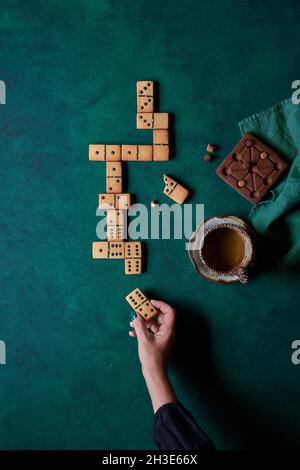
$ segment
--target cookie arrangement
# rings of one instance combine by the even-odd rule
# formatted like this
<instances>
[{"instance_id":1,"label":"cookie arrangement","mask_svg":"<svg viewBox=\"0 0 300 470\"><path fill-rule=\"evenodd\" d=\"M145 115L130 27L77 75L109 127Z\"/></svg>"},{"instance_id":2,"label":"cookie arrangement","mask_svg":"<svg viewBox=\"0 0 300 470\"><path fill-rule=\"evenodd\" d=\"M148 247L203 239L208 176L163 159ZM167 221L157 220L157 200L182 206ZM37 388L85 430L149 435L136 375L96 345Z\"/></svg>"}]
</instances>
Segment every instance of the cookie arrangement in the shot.
<instances>
[{"instance_id":1,"label":"cookie arrangement","mask_svg":"<svg viewBox=\"0 0 300 470\"><path fill-rule=\"evenodd\" d=\"M89 149L89 161L106 162L106 192L99 194L99 209L106 210L107 222L107 241L97 241L92 244L92 255L94 259L124 259L125 273L129 275L142 273L142 242L124 242L127 238L127 221L128 211L131 204L131 193L123 193L123 181L122 162L140 162L163 161L169 160L169 117L168 113L155 112L155 87L153 81L137 81L137 108L136 123L137 129L153 131L152 145L122 144L90 144ZM174 187L170 191L166 190L163 192L176 202L182 203L189 192L173 180ZM155 208L158 204L152 201L150 206Z\"/></svg>"}]
</instances>

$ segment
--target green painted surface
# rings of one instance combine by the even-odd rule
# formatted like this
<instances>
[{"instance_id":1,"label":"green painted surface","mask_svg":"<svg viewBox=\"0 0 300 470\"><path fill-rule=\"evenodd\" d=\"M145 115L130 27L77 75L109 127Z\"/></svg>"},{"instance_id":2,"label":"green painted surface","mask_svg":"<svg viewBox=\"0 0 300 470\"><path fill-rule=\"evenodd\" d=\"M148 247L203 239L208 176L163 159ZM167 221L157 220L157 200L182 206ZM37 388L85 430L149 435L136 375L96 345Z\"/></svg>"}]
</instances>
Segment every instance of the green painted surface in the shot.
<instances>
[{"instance_id":1,"label":"green painted surface","mask_svg":"<svg viewBox=\"0 0 300 470\"><path fill-rule=\"evenodd\" d=\"M144 204L155 198L163 202L161 173L167 172L182 179L193 192L190 202L205 203L206 216L228 213L246 217L250 205L215 176L213 169L240 137L237 122L247 115L265 108L290 95L291 82L299 77L299 3L291 0L267 2L233 1L51 1L47 2L2 0L0 18L1 40L1 77L7 84L7 104L0 107L1 191L2 291L1 298L0 337L7 344L7 365L0 367L0 445L1 449L152 448L152 413L138 363L135 341L127 336L130 311L123 297L138 285L146 292L170 302L178 308L178 339L172 367L172 376L180 398L193 412L219 448L299 445L300 421L299 396L299 368L290 364L291 342L299 336L299 278L295 273L279 270L266 256L247 288L240 285L224 286L207 283L194 273L181 241L149 241L147 271L142 277L124 277L122 262L91 261L91 243L95 238L97 194L104 189L105 165L88 162L88 144L92 142L151 143L151 133L135 130L135 81L142 78L158 80L160 85L160 109L175 115L176 157L166 164L128 164L128 189ZM202 163L203 148L210 141L220 144L219 160L211 164Z\"/></svg>"}]
</instances>

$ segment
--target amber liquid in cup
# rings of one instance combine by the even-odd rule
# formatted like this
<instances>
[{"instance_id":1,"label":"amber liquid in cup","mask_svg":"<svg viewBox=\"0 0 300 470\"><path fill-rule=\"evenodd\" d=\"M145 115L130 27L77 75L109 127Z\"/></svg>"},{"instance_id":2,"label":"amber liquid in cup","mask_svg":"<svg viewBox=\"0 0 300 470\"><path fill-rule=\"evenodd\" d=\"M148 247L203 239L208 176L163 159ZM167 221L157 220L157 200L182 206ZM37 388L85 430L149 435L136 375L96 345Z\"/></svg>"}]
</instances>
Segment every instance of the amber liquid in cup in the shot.
<instances>
[{"instance_id":1,"label":"amber liquid in cup","mask_svg":"<svg viewBox=\"0 0 300 470\"><path fill-rule=\"evenodd\" d=\"M245 243L242 237L238 232L239 231L225 227L216 229L210 232L205 238L202 250L203 259L207 266L219 272L231 272L237 270L240 266L245 256Z\"/></svg>"}]
</instances>

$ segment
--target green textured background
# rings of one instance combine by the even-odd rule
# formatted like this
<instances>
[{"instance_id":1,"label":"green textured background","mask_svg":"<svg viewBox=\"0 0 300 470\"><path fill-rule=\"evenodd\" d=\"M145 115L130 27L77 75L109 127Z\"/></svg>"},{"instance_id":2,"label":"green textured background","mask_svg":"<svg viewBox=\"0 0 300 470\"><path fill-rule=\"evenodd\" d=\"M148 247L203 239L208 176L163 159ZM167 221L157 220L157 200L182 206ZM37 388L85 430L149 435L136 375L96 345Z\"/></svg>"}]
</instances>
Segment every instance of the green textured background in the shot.
<instances>
[{"instance_id":1,"label":"green textured background","mask_svg":"<svg viewBox=\"0 0 300 470\"><path fill-rule=\"evenodd\" d=\"M228 213L246 217L251 205L214 175L214 169L240 137L237 122L247 115L261 110L290 95L292 81L299 78L300 10L298 1L123 1L16 1L2 0L0 16L0 78L7 84L7 104L0 107L2 280L1 295L0 338L7 343L7 366L0 366L0 445L1 449L152 448L152 412L137 358L135 341L127 336L130 310L123 297L137 285L155 298L162 298L176 306L178 313L178 337L171 374L179 396L215 441L218 448L297 446L300 438L299 369L291 364L291 342L299 336L299 277L294 273L280 270L265 256L248 286L210 284L196 275L184 249L184 241L147 241L147 272L138 278L123 275L123 262L91 261L91 243L95 238L97 194L105 189L105 165L88 162L88 143L151 143L151 133L135 130L136 95L135 82L139 79L154 79L160 84L160 110L175 114L176 156L170 162L154 164L128 164L128 190L137 196L138 202L148 204L151 199L167 202L162 193L162 172L179 177L193 192L190 202L205 203L206 216ZM220 144L219 159L210 165L202 162L205 145L210 141Z\"/></svg>"}]
</instances>

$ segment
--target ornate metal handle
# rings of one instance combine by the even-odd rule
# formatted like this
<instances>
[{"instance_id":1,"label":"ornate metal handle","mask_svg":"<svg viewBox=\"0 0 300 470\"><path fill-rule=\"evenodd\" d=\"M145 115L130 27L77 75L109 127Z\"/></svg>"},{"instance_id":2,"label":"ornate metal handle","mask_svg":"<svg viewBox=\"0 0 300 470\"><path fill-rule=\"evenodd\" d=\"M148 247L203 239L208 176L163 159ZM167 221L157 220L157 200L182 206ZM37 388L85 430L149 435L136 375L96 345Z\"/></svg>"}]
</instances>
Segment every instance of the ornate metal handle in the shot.
<instances>
[{"instance_id":1,"label":"ornate metal handle","mask_svg":"<svg viewBox=\"0 0 300 470\"><path fill-rule=\"evenodd\" d=\"M242 284L246 284L248 281L248 276L245 269L240 269L237 271L237 275L239 279L239 280Z\"/></svg>"}]
</instances>

